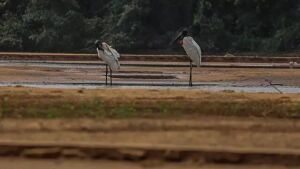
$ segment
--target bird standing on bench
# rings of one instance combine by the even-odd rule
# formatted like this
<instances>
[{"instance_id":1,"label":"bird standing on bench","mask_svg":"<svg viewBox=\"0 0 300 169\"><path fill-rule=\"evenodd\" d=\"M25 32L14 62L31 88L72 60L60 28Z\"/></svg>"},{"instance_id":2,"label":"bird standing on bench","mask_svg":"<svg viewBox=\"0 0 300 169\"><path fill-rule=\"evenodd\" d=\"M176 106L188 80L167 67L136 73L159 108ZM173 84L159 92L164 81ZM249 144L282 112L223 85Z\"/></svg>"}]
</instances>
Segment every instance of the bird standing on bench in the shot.
<instances>
[{"instance_id":1,"label":"bird standing on bench","mask_svg":"<svg viewBox=\"0 0 300 169\"><path fill-rule=\"evenodd\" d=\"M193 86L192 79L192 71L193 63L197 65L197 67L200 67L201 63L201 49L200 47L194 40L191 36L188 36L188 31L184 30L185 31L182 31L180 35L176 38L176 42L180 44L183 47L187 54L190 60L190 73L189 86L191 87Z\"/></svg>"},{"instance_id":2,"label":"bird standing on bench","mask_svg":"<svg viewBox=\"0 0 300 169\"><path fill-rule=\"evenodd\" d=\"M96 40L95 43L96 48L98 56L98 57L106 63L106 80L105 84L108 85L108 81L107 83L108 77L108 68L109 66L110 74L110 84L112 87L112 71L117 71L120 69L120 65L119 61L120 55L117 51L106 43L104 42L101 43L99 40Z\"/></svg>"}]
</instances>

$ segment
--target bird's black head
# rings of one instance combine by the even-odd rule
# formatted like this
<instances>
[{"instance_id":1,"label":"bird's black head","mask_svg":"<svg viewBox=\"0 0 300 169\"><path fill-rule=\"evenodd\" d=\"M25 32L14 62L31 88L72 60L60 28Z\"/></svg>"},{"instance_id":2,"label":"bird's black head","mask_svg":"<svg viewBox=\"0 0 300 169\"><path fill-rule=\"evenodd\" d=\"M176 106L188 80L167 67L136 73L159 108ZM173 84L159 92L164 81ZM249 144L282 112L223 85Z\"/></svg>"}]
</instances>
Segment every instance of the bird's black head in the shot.
<instances>
[{"instance_id":1,"label":"bird's black head","mask_svg":"<svg viewBox=\"0 0 300 169\"><path fill-rule=\"evenodd\" d=\"M187 30L183 30L181 34L183 37L189 36L188 35L188 31Z\"/></svg>"},{"instance_id":2,"label":"bird's black head","mask_svg":"<svg viewBox=\"0 0 300 169\"><path fill-rule=\"evenodd\" d=\"M97 49L102 50L102 48L101 41L97 40L96 40L94 44Z\"/></svg>"},{"instance_id":3,"label":"bird's black head","mask_svg":"<svg viewBox=\"0 0 300 169\"><path fill-rule=\"evenodd\" d=\"M175 41L180 44L182 44L182 41L184 37L188 36L188 31L184 29L182 32L181 30L181 32L177 37Z\"/></svg>"}]
</instances>

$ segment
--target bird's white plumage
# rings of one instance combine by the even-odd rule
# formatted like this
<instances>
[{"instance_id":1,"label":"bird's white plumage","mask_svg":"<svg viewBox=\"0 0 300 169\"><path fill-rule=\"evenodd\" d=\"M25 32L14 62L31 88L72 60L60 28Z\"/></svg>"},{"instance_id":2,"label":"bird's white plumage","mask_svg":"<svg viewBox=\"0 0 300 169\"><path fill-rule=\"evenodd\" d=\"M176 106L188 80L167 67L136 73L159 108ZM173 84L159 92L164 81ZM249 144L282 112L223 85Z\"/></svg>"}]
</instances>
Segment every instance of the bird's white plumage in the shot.
<instances>
[{"instance_id":1,"label":"bird's white plumage","mask_svg":"<svg viewBox=\"0 0 300 169\"><path fill-rule=\"evenodd\" d=\"M182 45L188 56L193 62L193 63L197 65L198 68L201 64L201 50L200 46L196 43L192 37L185 37L184 36Z\"/></svg>"},{"instance_id":2,"label":"bird's white plumage","mask_svg":"<svg viewBox=\"0 0 300 169\"><path fill-rule=\"evenodd\" d=\"M103 50L100 50L97 48L98 57L104 61L105 63L109 65L110 69L114 71L118 71L120 68L120 64L118 60L120 58L120 54L114 49L112 47L105 43L100 44L102 45Z\"/></svg>"},{"instance_id":3,"label":"bird's white plumage","mask_svg":"<svg viewBox=\"0 0 300 169\"><path fill-rule=\"evenodd\" d=\"M120 59L120 54L113 48L107 44L106 43L102 43L103 50L104 48L105 50L110 52L114 57L118 59L119 57Z\"/></svg>"}]
</instances>

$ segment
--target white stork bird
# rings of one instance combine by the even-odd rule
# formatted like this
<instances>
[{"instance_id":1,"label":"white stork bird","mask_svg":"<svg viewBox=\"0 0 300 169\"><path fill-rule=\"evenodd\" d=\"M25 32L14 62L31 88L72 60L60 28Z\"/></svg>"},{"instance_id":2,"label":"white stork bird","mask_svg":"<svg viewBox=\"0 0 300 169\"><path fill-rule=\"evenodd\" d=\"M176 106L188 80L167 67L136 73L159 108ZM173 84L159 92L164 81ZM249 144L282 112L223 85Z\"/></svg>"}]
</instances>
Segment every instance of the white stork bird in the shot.
<instances>
[{"instance_id":1,"label":"white stork bird","mask_svg":"<svg viewBox=\"0 0 300 169\"><path fill-rule=\"evenodd\" d=\"M193 87L192 78L192 71L193 63L197 65L197 67L200 67L201 63L201 50L200 46L196 43L192 37L188 36L188 32L185 30L183 31L182 31L180 35L176 38L176 41L183 47L187 54L190 60L190 73L189 86Z\"/></svg>"},{"instance_id":2,"label":"white stork bird","mask_svg":"<svg viewBox=\"0 0 300 169\"><path fill-rule=\"evenodd\" d=\"M106 86L108 84L107 79L108 81L108 66L110 70L110 85L112 85L112 71L118 71L120 68L120 64L118 59L120 58L120 54L113 48L106 43L104 42L101 43L98 39L97 41L96 39L95 44L98 55L98 57L106 63L106 84L105 82Z\"/></svg>"}]
</instances>

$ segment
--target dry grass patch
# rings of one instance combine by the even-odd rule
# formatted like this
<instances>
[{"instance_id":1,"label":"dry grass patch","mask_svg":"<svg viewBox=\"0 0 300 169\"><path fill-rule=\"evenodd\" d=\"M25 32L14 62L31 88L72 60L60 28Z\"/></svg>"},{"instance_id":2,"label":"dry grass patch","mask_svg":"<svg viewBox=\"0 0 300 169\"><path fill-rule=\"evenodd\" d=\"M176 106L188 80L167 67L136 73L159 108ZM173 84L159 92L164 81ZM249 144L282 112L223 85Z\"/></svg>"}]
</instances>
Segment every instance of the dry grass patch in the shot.
<instances>
[{"instance_id":1,"label":"dry grass patch","mask_svg":"<svg viewBox=\"0 0 300 169\"><path fill-rule=\"evenodd\" d=\"M283 95L277 94L252 94L240 93L218 92L206 92L198 90L156 90L134 89L109 89L87 90L83 89L75 90L45 89L24 88L21 87L17 88L0 88L0 118L78 118L82 117L95 118L120 118L143 117L153 118L176 117L181 117L185 116L192 117L212 115L217 116L273 117L278 118L296 118L300 117L300 95L292 94Z\"/></svg>"}]
</instances>

